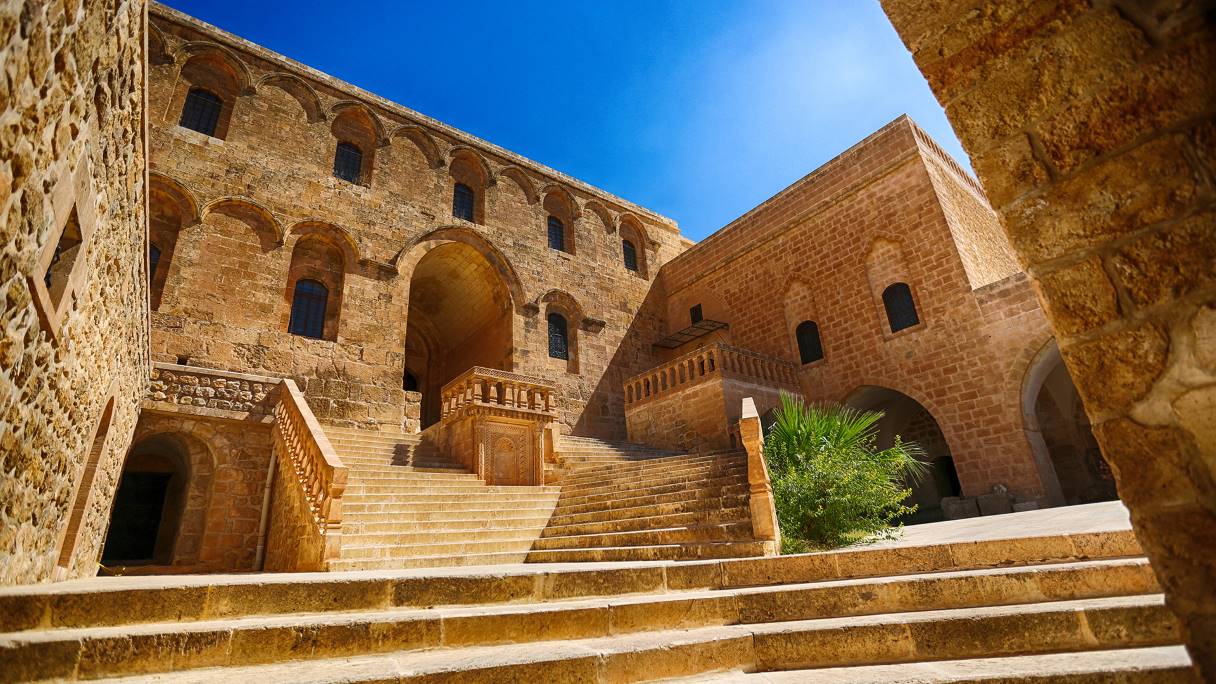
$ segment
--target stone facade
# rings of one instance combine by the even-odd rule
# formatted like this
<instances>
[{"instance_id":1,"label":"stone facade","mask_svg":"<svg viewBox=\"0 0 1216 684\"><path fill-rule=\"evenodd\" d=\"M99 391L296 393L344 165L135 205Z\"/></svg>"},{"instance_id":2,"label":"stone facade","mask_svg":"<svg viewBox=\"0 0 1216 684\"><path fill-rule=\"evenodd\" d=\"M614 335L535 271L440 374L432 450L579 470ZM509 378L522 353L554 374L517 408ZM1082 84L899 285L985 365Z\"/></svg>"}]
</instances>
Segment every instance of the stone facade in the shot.
<instances>
[{"instance_id":1,"label":"stone facade","mask_svg":"<svg viewBox=\"0 0 1216 684\"><path fill-rule=\"evenodd\" d=\"M950 118L1021 261L1031 275L1103 451L1109 461L1138 534L1167 594L1167 602L1181 616L1190 651L1205 680L1216 678L1216 562L1211 546L1216 534L1216 420L1216 221L1213 217L1216 136L1212 95L1216 90L1216 38L1210 2L1151 3L1017 2L988 7L973 2L964 10L901 0L885 0L883 5Z\"/></svg>"},{"instance_id":2,"label":"stone facade","mask_svg":"<svg viewBox=\"0 0 1216 684\"><path fill-rule=\"evenodd\" d=\"M4 305L0 306L0 519L0 584L29 583L95 574L117 480L128 449L149 371L145 217L144 60L145 7L143 2L87 3L75 1L52 3L6 3L0 10L0 49L5 70L0 79L0 269Z\"/></svg>"}]
</instances>

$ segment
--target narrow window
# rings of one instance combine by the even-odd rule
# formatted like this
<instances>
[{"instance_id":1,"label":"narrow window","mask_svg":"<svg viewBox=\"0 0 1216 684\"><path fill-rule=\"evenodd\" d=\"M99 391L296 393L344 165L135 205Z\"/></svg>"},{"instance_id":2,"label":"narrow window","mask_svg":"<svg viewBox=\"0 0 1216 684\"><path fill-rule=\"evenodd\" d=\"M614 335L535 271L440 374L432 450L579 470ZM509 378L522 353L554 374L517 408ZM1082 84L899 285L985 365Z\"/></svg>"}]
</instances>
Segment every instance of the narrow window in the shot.
<instances>
[{"instance_id":1,"label":"narrow window","mask_svg":"<svg viewBox=\"0 0 1216 684\"><path fill-rule=\"evenodd\" d=\"M328 291L324 285L314 280L301 279L295 284L289 328L289 333L297 335L319 339L323 337Z\"/></svg>"},{"instance_id":2,"label":"narrow window","mask_svg":"<svg viewBox=\"0 0 1216 684\"><path fill-rule=\"evenodd\" d=\"M564 225L561 220L553 216L549 216L548 221L548 243L550 248L561 251L565 251L565 244Z\"/></svg>"},{"instance_id":3,"label":"narrow window","mask_svg":"<svg viewBox=\"0 0 1216 684\"><path fill-rule=\"evenodd\" d=\"M689 309L691 323L695 325L703 320L702 308L702 304L697 304Z\"/></svg>"},{"instance_id":4,"label":"narrow window","mask_svg":"<svg viewBox=\"0 0 1216 684\"><path fill-rule=\"evenodd\" d=\"M159 247L153 243L149 243L149 282L154 281L158 266L159 260L161 256L161 251Z\"/></svg>"},{"instance_id":5,"label":"narrow window","mask_svg":"<svg viewBox=\"0 0 1216 684\"><path fill-rule=\"evenodd\" d=\"M334 175L339 178L355 184L360 183L363 155L361 149L351 143L339 142L336 148L334 163Z\"/></svg>"},{"instance_id":6,"label":"narrow window","mask_svg":"<svg viewBox=\"0 0 1216 684\"><path fill-rule=\"evenodd\" d=\"M551 313L547 315L548 329L549 357L568 360L569 356L568 334L567 321L563 316L557 313Z\"/></svg>"},{"instance_id":7,"label":"narrow window","mask_svg":"<svg viewBox=\"0 0 1216 684\"><path fill-rule=\"evenodd\" d=\"M214 137L216 128L223 105L223 101L212 92L197 87L191 89L187 94L179 123L183 127Z\"/></svg>"},{"instance_id":8,"label":"narrow window","mask_svg":"<svg viewBox=\"0 0 1216 684\"><path fill-rule=\"evenodd\" d=\"M622 245L624 264L627 269L635 272L639 271L636 247L630 240L623 240Z\"/></svg>"},{"instance_id":9,"label":"narrow window","mask_svg":"<svg viewBox=\"0 0 1216 684\"><path fill-rule=\"evenodd\" d=\"M468 186L462 183L456 183L453 192L453 198L452 213L454 217L470 222L474 222L474 215L475 195L473 190Z\"/></svg>"},{"instance_id":10,"label":"narrow window","mask_svg":"<svg viewBox=\"0 0 1216 684\"><path fill-rule=\"evenodd\" d=\"M915 305L909 285L901 282L890 285L883 291L882 298L891 331L896 332L917 325L919 320Z\"/></svg>"},{"instance_id":11,"label":"narrow window","mask_svg":"<svg viewBox=\"0 0 1216 684\"><path fill-rule=\"evenodd\" d=\"M804 321L796 327L796 337L801 363L806 364L820 360L824 357L821 340L817 323L810 321Z\"/></svg>"},{"instance_id":12,"label":"narrow window","mask_svg":"<svg viewBox=\"0 0 1216 684\"><path fill-rule=\"evenodd\" d=\"M410 371L406 370L403 379L403 389L406 391L419 391L419 384L417 378Z\"/></svg>"},{"instance_id":13,"label":"narrow window","mask_svg":"<svg viewBox=\"0 0 1216 684\"><path fill-rule=\"evenodd\" d=\"M44 275L43 281L51 298L52 305L57 308L67 288L69 278L74 267L76 259L81 252L82 234L76 207L74 205L57 242L48 268Z\"/></svg>"}]
</instances>

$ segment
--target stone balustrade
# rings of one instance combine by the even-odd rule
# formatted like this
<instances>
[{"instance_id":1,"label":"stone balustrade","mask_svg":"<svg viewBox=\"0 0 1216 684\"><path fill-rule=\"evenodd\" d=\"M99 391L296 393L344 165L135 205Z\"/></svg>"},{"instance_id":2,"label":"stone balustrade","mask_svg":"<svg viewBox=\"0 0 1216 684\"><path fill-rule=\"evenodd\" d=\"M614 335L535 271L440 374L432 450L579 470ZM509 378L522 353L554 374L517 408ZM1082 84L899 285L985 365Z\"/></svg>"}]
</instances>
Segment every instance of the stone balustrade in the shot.
<instances>
[{"instance_id":1,"label":"stone balustrade","mask_svg":"<svg viewBox=\"0 0 1216 684\"><path fill-rule=\"evenodd\" d=\"M720 343L692 350L673 360L630 378L624 383L625 405L630 406L672 394L692 385L714 378L733 378L776 387L796 390L798 386L796 365L781 359Z\"/></svg>"},{"instance_id":2,"label":"stone balustrade","mask_svg":"<svg viewBox=\"0 0 1216 684\"><path fill-rule=\"evenodd\" d=\"M323 570L325 561L339 556L342 515L341 503L347 480L347 469L337 455L294 381L285 378L280 385L279 400L274 408L273 446L277 469L277 492L266 570Z\"/></svg>"},{"instance_id":3,"label":"stone balustrade","mask_svg":"<svg viewBox=\"0 0 1216 684\"><path fill-rule=\"evenodd\" d=\"M542 379L499 370L475 366L445 385L441 392L441 421L465 412L470 407L483 407L504 409L556 416L555 384Z\"/></svg>"}]
</instances>

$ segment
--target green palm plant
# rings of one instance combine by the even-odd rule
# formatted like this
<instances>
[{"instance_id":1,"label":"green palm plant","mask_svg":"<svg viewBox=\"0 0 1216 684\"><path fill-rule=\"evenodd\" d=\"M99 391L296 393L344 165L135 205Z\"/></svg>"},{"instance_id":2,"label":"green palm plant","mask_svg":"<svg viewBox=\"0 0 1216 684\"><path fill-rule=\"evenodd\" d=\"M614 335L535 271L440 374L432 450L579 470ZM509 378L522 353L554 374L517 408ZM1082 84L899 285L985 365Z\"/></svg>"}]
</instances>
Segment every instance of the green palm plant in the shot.
<instances>
[{"instance_id":1,"label":"green palm plant","mask_svg":"<svg viewBox=\"0 0 1216 684\"><path fill-rule=\"evenodd\" d=\"M784 552L789 553L841 546L893 532L897 519L917 509L904 503L911 491L907 484L919 480L927 470L919 445L896 438L891 448L877 447L878 421L883 417L883 412L857 410L837 405L807 404L800 398L783 392L774 423L766 434L764 451L771 477Z\"/></svg>"}]
</instances>

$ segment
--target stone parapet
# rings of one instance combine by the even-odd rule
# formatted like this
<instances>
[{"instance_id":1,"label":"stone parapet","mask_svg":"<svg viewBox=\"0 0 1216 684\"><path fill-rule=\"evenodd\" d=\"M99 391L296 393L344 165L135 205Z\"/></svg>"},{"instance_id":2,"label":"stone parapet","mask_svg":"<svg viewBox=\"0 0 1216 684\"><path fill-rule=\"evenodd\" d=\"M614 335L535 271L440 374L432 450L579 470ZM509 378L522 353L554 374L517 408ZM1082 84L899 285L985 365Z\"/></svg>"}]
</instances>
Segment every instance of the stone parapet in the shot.
<instances>
[{"instance_id":1,"label":"stone parapet","mask_svg":"<svg viewBox=\"0 0 1216 684\"><path fill-rule=\"evenodd\" d=\"M796 391L798 387L797 367L793 364L775 357L721 343L691 351L671 361L625 380L625 405L629 408L681 391L684 387L716 378L739 379Z\"/></svg>"},{"instance_id":2,"label":"stone parapet","mask_svg":"<svg viewBox=\"0 0 1216 684\"><path fill-rule=\"evenodd\" d=\"M275 391L281 382L279 378L237 373L165 363L156 363L152 370L149 387L145 397L145 404L152 403L157 410L175 412L194 409L210 409L214 411L236 412L264 416L272 416L277 398Z\"/></svg>"}]
</instances>

